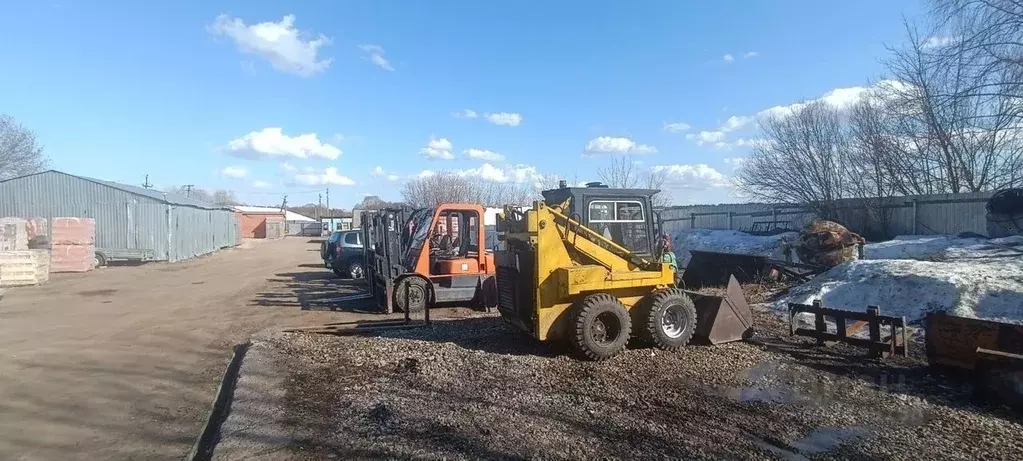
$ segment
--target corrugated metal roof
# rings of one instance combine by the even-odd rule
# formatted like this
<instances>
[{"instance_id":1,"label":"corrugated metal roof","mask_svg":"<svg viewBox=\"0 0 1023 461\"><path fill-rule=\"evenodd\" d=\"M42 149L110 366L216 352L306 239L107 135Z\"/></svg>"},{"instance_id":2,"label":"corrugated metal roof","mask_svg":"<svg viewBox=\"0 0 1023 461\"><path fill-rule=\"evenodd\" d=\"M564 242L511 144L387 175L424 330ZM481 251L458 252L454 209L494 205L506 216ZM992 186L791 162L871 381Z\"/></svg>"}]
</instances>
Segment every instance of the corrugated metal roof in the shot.
<instances>
[{"instance_id":1,"label":"corrugated metal roof","mask_svg":"<svg viewBox=\"0 0 1023 461\"><path fill-rule=\"evenodd\" d=\"M171 193L164 193L160 191L98 179L77 175L71 174L56 170L49 170L41 172L9 179L0 182L4 182L18 179L29 176L48 173L56 173L89 181L110 187L130 193L147 197L174 205L179 205L207 209L229 209L226 207L211 204L190 198L182 195Z\"/></svg>"},{"instance_id":2,"label":"corrugated metal roof","mask_svg":"<svg viewBox=\"0 0 1023 461\"><path fill-rule=\"evenodd\" d=\"M254 206L236 205L231 207L235 211L246 213L278 214L281 214L281 209L278 207L266 207Z\"/></svg>"}]
</instances>

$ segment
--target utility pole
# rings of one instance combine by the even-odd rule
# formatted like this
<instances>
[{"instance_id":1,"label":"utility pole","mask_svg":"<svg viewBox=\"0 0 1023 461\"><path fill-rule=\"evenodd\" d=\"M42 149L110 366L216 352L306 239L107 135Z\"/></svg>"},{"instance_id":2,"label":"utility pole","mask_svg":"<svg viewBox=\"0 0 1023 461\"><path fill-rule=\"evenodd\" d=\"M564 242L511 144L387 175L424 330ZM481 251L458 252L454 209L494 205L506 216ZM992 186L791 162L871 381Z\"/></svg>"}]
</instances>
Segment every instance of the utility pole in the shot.
<instances>
[{"instance_id":1,"label":"utility pole","mask_svg":"<svg viewBox=\"0 0 1023 461\"><path fill-rule=\"evenodd\" d=\"M186 196L189 197L190 197L190 195L194 186L195 185L189 184L187 184L183 186L186 190Z\"/></svg>"},{"instance_id":2,"label":"utility pole","mask_svg":"<svg viewBox=\"0 0 1023 461\"><path fill-rule=\"evenodd\" d=\"M145 175L145 179L141 186L145 188L145 189L149 189L152 188L153 185L149 182L148 178L149 174Z\"/></svg>"},{"instance_id":3,"label":"utility pole","mask_svg":"<svg viewBox=\"0 0 1023 461\"><path fill-rule=\"evenodd\" d=\"M326 191L326 213L329 215L327 216L331 215L331 211L329 197L329 188L327 188Z\"/></svg>"},{"instance_id":4,"label":"utility pole","mask_svg":"<svg viewBox=\"0 0 1023 461\"><path fill-rule=\"evenodd\" d=\"M322 207L322 194L318 194L317 216L318 219L322 219L322 215L321 211Z\"/></svg>"},{"instance_id":5,"label":"utility pole","mask_svg":"<svg viewBox=\"0 0 1023 461\"><path fill-rule=\"evenodd\" d=\"M281 210L282 212L286 212L287 202L287 195L284 195L281 207Z\"/></svg>"}]
</instances>

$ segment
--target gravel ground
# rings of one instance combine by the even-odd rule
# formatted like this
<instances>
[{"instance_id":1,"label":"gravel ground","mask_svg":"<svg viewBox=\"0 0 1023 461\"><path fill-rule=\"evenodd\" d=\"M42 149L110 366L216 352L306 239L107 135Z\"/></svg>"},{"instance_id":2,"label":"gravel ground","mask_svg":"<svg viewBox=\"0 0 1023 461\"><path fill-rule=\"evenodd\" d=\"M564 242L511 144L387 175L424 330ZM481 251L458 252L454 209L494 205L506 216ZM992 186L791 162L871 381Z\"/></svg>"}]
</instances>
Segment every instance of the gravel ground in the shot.
<instances>
[{"instance_id":1,"label":"gravel ground","mask_svg":"<svg viewBox=\"0 0 1023 461\"><path fill-rule=\"evenodd\" d=\"M257 337L243 365L237 393L258 397L235 400L214 458L335 459L397 458L402 459L666 459L1023 459L1023 424L1008 409L970 405L968 385L927 372L921 359L894 358L881 362L864 358L860 349L842 347L822 349L800 338L789 338L786 327L764 308L757 308L758 333L752 341L711 347L691 346L676 354L636 347L605 363L580 362L517 333L492 316L436 322L432 327L382 333L372 337L277 333ZM251 386L269 375L284 388L276 398Z\"/></svg>"}]
</instances>

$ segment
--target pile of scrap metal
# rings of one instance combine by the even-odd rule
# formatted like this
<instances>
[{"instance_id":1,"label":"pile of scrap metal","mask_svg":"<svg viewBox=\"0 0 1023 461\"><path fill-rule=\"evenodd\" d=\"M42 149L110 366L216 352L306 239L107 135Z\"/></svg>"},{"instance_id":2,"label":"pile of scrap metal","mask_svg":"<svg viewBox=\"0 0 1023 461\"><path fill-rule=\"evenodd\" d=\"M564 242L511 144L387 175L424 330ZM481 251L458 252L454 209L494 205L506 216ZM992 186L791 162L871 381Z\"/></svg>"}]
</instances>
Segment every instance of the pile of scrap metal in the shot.
<instances>
[{"instance_id":1,"label":"pile of scrap metal","mask_svg":"<svg viewBox=\"0 0 1023 461\"><path fill-rule=\"evenodd\" d=\"M825 220L815 220L801 230L798 240L793 243L787 242L783 244L788 260L790 252L793 248L802 263L830 268L845 262L851 261L862 255L862 249L865 241L861 236L834 222Z\"/></svg>"},{"instance_id":2,"label":"pile of scrap metal","mask_svg":"<svg viewBox=\"0 0 1023 461\"><path fill-rule=\"evenodd\" d=\"M997 238L1018 235L1023 235L1023 189L1016 188L998 191L989 199L986 205L986 218L988 235L992 238Z\"/></svg>"},{"instance_id":3,"label":"pile of scrap metal","mask_svg":"<svg viewBox=\"0 0 1023 461\"><path fill-rule=\"evenodd\" d=\"M966 376L974 380L976 397L980 400L1007 405L1023 410L1023 325L952 316L942 312L935 312L926 317L926 349L929 364L933 367L962 372Z\"/></svg>"}]
</instances>

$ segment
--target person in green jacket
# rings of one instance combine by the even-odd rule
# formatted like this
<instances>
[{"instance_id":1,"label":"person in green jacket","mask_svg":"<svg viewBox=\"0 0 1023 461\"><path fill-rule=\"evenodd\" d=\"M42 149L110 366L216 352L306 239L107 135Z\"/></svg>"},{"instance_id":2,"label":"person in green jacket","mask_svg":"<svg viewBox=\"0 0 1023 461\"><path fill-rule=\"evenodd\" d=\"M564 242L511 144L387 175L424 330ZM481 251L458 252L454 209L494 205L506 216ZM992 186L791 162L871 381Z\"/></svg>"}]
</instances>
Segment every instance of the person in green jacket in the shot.
<instances>
[{"instance_id":1,"label":"person in green jacket","mask_svg":"<svg viewBox=\"0 0 1023 461\"><path fill-rule=\"evenodd\" d=\"M665 233L662 238L661 258L661 262L665 263L669 263L675 274L675 282L677 286L681 277L676 256L673 251L670 237Z\"/></svg>"}]
</instances>

